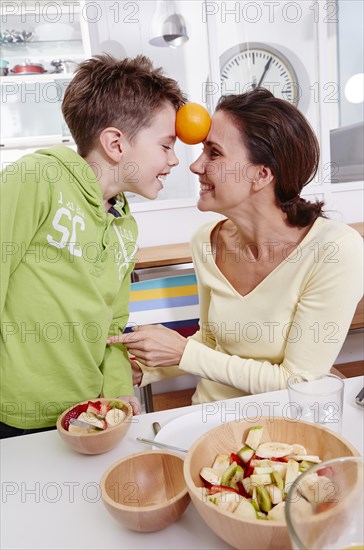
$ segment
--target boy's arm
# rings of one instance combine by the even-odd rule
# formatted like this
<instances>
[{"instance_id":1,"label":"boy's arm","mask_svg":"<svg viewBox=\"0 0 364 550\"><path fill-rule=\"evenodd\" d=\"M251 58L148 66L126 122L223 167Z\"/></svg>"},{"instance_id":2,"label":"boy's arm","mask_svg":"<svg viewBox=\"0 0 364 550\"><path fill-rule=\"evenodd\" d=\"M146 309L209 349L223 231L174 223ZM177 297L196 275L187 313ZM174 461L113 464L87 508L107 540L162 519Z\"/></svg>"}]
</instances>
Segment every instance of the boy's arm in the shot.
<instances>
[{"instance_id":1,"label":"boy's arm","mask_svg":"<svg viewBox=\"0 0 364 550\"><path fill-rule=\"evenodd\" d=\"M50 208L50 188L41 178L40 162L33 156L24 157L18 161L8 165L0 174L0 190L1 218L0 224L1 247L1 262L0 315L3 314L10 277L14 272L24 256L37 230L47 216Z\"/></svg>"}]
</instances>

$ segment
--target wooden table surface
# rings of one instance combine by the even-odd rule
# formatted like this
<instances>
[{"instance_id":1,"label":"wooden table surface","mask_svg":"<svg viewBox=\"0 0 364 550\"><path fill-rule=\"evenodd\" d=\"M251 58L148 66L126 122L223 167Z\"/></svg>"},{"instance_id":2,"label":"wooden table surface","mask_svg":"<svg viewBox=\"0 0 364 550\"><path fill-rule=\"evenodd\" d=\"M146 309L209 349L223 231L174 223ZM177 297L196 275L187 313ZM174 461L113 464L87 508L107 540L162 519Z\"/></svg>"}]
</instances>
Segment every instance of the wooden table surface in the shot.
<instances>
[{"instance_id":1,"label":"wooden table surface","mask_svg":"<svg viewBox=\"0 0 364 550\"><path fill-rule=\"evenodd\" d=\"M184 243L180 243L148 247L140 248L136 255L136 262L135 269L139 269L166 266L192 262L190 243L186 242Z\"/></svg>"}]
</instances>

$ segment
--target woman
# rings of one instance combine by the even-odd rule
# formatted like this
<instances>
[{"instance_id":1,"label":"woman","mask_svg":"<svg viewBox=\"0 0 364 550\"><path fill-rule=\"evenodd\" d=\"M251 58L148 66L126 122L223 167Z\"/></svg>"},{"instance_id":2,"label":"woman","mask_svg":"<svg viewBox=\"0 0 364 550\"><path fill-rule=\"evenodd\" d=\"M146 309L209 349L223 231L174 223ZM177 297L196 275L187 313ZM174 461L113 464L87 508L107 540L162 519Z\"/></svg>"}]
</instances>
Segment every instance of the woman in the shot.
<instances>
[{"instance_id":1,"label":"woman","mask_svg":"<svg viewBox=\"0 0 364 550\"><path fill-rule=\"evenodd\" d=\"M188 339L162 326L144 326L131 333L112 339L126 345L130 353L143 363L142 367L134 363L134 381L145 384L166 375L191 373L201 377L193 398L193 403L206 402L285 388L288 375L300 371L328 373L344 341L357 304L362 294L362 241L360 235L348 226L325 218L320 201L309 202L300 197L300 192L315 176L319 160L319 146L311 127L298 109L263 89L257 89L249 93L222 97L219 102L201 155L190 167L199 177L201 187L198 208L202 211L212 211L222 214L225 219L207 224L198 230L192 241L193 260L198 281L200 306L200 330Z\"/></svg>"}]
</instances>

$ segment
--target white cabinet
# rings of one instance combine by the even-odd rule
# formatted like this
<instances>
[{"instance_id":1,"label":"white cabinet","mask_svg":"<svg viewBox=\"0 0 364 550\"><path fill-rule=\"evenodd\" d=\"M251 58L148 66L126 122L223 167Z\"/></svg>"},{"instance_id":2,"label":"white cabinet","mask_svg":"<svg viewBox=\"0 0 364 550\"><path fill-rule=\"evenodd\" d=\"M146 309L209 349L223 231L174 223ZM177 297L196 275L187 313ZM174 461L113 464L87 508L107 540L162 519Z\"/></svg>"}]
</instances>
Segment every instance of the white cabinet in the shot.
<instances>
[{"instance_id":1,"label":"white cabinet","mask_svg":"<svg viewBox=\"0 0 364 550\"><path fill-rule=\"evenodd\" d=\"M1 148L28 147L66 142L71 142L70 134L61 114L61 103L65 89L72 77L72 72L58 72L51 61L64 60L72 60L78 63L91 55L91 49L88 28L88 18L93 16L83 1L67 2L47 2L43 1L31 2L2 2L0 14L1 18L1 35L2 65L8 61L8 75L0 77L1 91ZM17 72L17 67L33 63L38 71L40 65L45 72Z\"/></svg>"}]
</instances>

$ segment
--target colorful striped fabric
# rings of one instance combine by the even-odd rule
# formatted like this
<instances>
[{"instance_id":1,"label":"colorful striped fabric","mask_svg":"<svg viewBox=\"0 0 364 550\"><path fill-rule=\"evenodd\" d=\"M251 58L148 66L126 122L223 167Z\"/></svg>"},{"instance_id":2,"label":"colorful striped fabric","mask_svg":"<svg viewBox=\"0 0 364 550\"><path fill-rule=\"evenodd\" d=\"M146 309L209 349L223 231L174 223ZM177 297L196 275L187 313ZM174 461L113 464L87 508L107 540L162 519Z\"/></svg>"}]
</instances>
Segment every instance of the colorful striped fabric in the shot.
<instances>
[{"instance_id":1,"label":"colorful striped fabric","mask_svg":"<svg viewBox=\"0 0 364 550\"><path fill-rule=\"evenodd\" d=\"M129 306L130 312L128 326L160 323L179 332L185 336L193 334L198 328L199 313L197 283L195 274L187 274L185 275L173 276L132 283Z\"/></svg>"}]
</instances>

